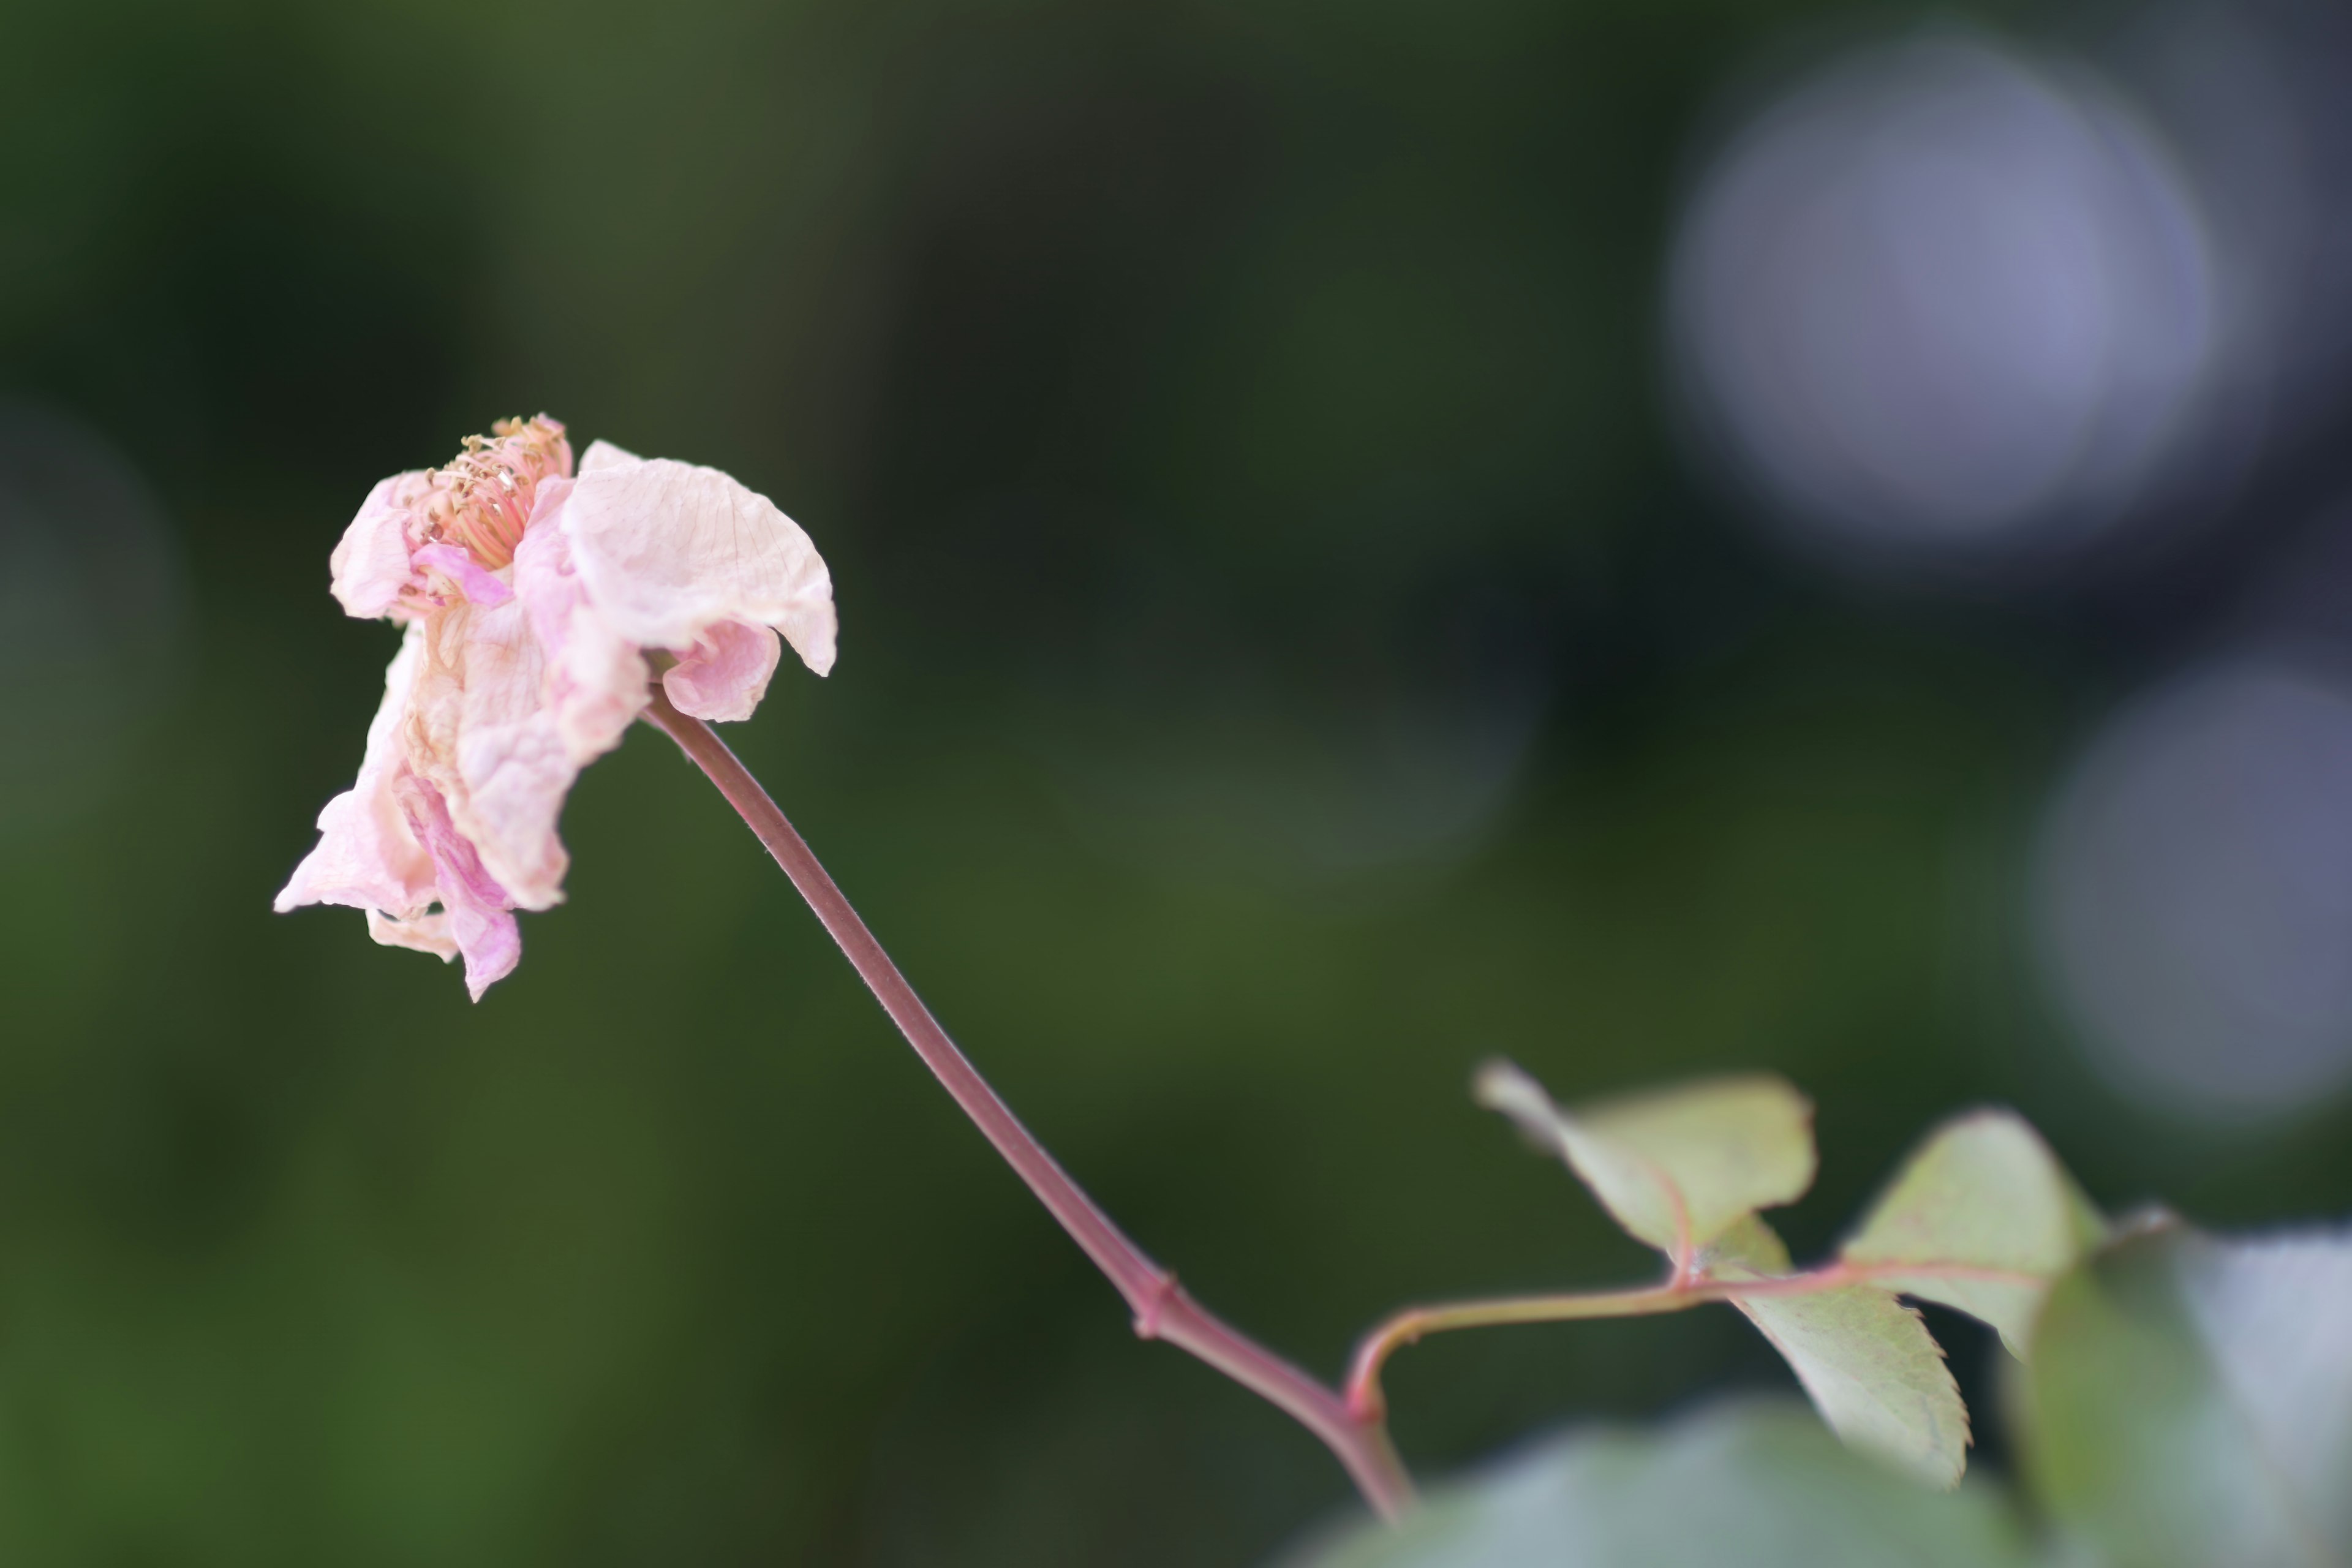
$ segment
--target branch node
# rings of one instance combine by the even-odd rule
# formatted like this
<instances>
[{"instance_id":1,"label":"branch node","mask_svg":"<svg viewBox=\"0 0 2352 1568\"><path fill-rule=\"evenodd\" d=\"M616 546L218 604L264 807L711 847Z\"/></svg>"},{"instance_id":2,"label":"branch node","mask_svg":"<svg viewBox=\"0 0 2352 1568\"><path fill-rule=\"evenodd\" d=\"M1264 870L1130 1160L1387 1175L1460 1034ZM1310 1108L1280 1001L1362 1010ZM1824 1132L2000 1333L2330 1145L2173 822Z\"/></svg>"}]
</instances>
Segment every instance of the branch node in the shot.
<instances>
[{"instance_id":1,"label":"branch node","mask_svg":"<svg viewBox=\"0 0 2352 1568\"><path fill-rule=\"evenodd\" d=\"M1148 1341L1159 1338L1163 1315L1168 1305L1181 1292L1177 1276L1172 1270L1162 1271L1154 1280L1146 1300L1135 1316L1134 1330L1138 1339Z\"/></svg>"}]
</instances>

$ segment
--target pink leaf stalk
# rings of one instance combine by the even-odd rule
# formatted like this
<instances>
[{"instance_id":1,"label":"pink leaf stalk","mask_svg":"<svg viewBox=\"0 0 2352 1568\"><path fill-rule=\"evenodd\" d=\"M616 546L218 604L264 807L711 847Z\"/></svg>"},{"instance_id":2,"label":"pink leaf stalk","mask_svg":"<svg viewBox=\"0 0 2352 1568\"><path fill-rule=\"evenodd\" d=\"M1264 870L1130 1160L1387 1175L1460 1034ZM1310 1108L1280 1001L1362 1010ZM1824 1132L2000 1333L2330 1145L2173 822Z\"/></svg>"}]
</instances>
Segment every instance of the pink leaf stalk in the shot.
<instances>
[{"instance_id":1,"label":"pink leaf stalk","mask_svg":"<svg viewBox=\"0 0 2352 1568\"><path fill-rule=\"evenodd\" d=\"M1172 1343L1277 1406L1324 1442L1381 1518L1394 1521L1413 1504L1414 1489L1390 1440L1381 1412L1361 1408L1204 1309L1110 1219L1022 1124L942 1029L782 811L710 728L656 697L646 717L670 735L719 790L789 877L912 1047L1003 1157L1128 1302L1139 1337Z\"/></svg>"}]
</instances>

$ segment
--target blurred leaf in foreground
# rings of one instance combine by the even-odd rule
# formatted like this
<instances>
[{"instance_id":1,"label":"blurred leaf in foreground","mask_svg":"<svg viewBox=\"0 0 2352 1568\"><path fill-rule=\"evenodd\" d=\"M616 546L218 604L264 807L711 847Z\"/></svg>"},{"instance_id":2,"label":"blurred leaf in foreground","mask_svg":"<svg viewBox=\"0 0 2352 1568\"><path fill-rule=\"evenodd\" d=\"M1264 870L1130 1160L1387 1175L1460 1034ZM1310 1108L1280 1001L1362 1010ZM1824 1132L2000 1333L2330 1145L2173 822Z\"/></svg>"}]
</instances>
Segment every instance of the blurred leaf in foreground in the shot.
<instances>
[{"instance_id":1,"label":"blurred leaf in foreground","mask_svg":"<svg viewBox=\"0 0 2352 1568\"><path fill-rule=\"evenodd\" d=\"M1932 1134L1906 1163L1840 1254L1845 1262L1872 1267L1875 1279L1890 1289L1963 1311L1996 1328L2011 1352L2022 1357L2034 1318L2053 1281L2102 1238L2105 1223L2030 1124L2008 1110L1988 1109L1954 1119ZM1916 1275L1889 1271L1889 1265L1922 1265Z\"/></svg>"},{"instance_id":2,"label":"blurred leaf in foreground","mask_svg":"<svg viewBox=\"0 0 2352 1568\"><path fill-rule=\"evenodd\" d=\"M1364 1526L1291 1559L1286 1568L2019 1568L2032 1561L2021 1527L1999 1491L1972 1485L1950 1495L1927 1492L1846 1450L1793 1402L1754 1401L1714 1407L1643 1436L1603 1430L1554 1440L1438 1495L1400 1529Z\"/></svg>"},{"instance_id":3,"label":"blurred leaf in foreground","mask_svg":"<svg viewBox=\"0 0 2352 1568\"><path fill-rule=\"evenodd\" d=\"M1930 1485L1948 1489L1959 1482L1970 1437L1968 1413L1939 1347L1917 1313L1879 1285L1856 1284L1802 1294L1741 1297L1733 1301L1787 1360L1823 1419L1845 1442L1887 1458ZM1765 1223L1751 1216L1728 1234L1708 1257L1708 1278L1731 1282L1788 1275L1791 1269L1785 1247Z\"/></svg>"},{"instance_id":4,"label":"blurred leaf in foreground","mask_svg":"<svg viewBox=\"0 0 2352 1568\"><path fill-rule=\"evenodd\" d=\"M2225 1241L2167 1220L2120 1239L2061 1281L2034 1331L2032 1364L2021 1374L2028 1470L2054 1522L2119 1568L2321 1568L2352 1562L2352 1230Z\"/></svg>"},{"instance_id":5,"label":"blurred leaf in foreground","mask_svg":"<svg viewBox=\"0 0 2352 1568\"><path fill-rule=\"evenodd\" d=\"M1627 1232L1681 1262L1757 1209L1790 1203L1810 1187L1816 1169L1811 1103L1783 1079L1763 1074L1717 1079L1563 1111L1538 1084L1511 1064L1496 1061L1480 1071L1474 1088L1479 1103L1510 1116L1531 1140L1559 1153Z\"/></svg>"}]
</instances>

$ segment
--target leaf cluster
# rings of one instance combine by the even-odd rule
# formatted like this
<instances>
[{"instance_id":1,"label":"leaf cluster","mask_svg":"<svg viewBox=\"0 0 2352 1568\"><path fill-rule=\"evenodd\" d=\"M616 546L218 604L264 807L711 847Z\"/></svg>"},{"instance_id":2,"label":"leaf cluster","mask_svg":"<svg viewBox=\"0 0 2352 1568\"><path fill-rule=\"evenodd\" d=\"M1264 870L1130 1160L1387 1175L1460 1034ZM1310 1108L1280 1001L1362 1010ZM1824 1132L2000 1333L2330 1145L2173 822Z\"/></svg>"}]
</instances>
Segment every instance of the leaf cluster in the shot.
<instances>
[{"instance_id":1,"label":"leaf cluster","mask_svg":"<svg viewBox=\"0 0 2352 1568\"><path fill-rule=\"evenodd\" d=\"M1888 1563L2003 1568L2053 1563L2139 1568L2318 1568L2352 1563L2352 1229L2238 1241L2210 1237L2162 1214L2113 1226L2095 1210L2032 1126L2006 1110L1977 1110L1937 1127L1910 1153L1831 1261L1801 1271L1759 1211L1791 1202L1810 1188L1816 1166L1810 1103L1784 1079L1762 1075L1716 1079L1570 1110L1515 1068L1497 1063L1480 1073L1477 1097L1566 1163L1627 1232L1664 1255L1668 1279L1654 1290L1419 1309L1412 1331L1729 1302L1784 1356L1822 1421L1780 1400L1718 1405L1652 1432L1587 1431L1541 1443L1446 1489L1398 1531L1351 1531L1297 1558L1298 1568L1512 1568L1520 1564ZM2011 1354L2006 1414L2015 1427L2021 1488L1962 1481L1969 1420L1939 1349L1907 1298L1948 1306L1991 1325Z\"/></svg>"}]
</instances>

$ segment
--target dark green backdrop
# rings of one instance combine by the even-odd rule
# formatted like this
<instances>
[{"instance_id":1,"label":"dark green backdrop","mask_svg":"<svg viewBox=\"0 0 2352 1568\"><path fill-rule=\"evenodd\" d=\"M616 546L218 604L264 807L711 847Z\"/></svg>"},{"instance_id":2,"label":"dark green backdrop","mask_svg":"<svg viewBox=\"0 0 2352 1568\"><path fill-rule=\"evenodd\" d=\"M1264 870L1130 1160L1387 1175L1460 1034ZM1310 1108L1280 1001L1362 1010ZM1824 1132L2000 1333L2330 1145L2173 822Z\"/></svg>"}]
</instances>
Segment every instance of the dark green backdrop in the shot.
<instances>
[{"instance_id":1,"label":"dark green backdrop","mask_svg":"<svg viewBox=\"0 0 2352 1568\"><path fill-rule=\"evenodd\" d=\"M835 567L844 652L829 681L792 671L736 740L959 1038L1068 1165L1208 1302L1327 1373L1360 1327L1414 1296L1641 1277L1651 1265L1464 1093L1477 1058L1508 1052L1568 1097L1711 1068L1777 1068L1820 1099L1825 1171L1787 1229L1818 1248L1925 1121L1985 1097L2021 1106L2110 1203L2155 1194L2230 1223L2352 1208L2344 1114L2258 1140L2204 1140L2141 1117L2080 1068L2027 953L2021 886L2035 811L2080 735L2162 650L2063 615L1854 591L1779 556L1678 460L1656 362L1658 268L1676 196L1725 85L1774 50L1906 14L1726 0L1057 4L680 0L661 6L11 0L0 12L0 382L22 429L61 419L128 462L166 530L15 593L0 817L0 1556L19 1564L1229 1563L1260 1557L1346 1497L1312 1440L1171 1351L1130 1340L1118 1302L960 1121L740 825L651 731L587 773L567 815L571 903L526 921L524 966L475 1007L451 970L371 944L346 911L268 912L322 801L350 779L394 634L341 618L325 591L327 550L374 478L438 460L497 416L551 411L584 437L726 467L800 519ZM1639 1414L1782 1374L1728 1313L1465 1337L1404 1354L1391 1384L1406 1454L1434 1469L1581 1413Z\"/></svg>"}]
</instances>

